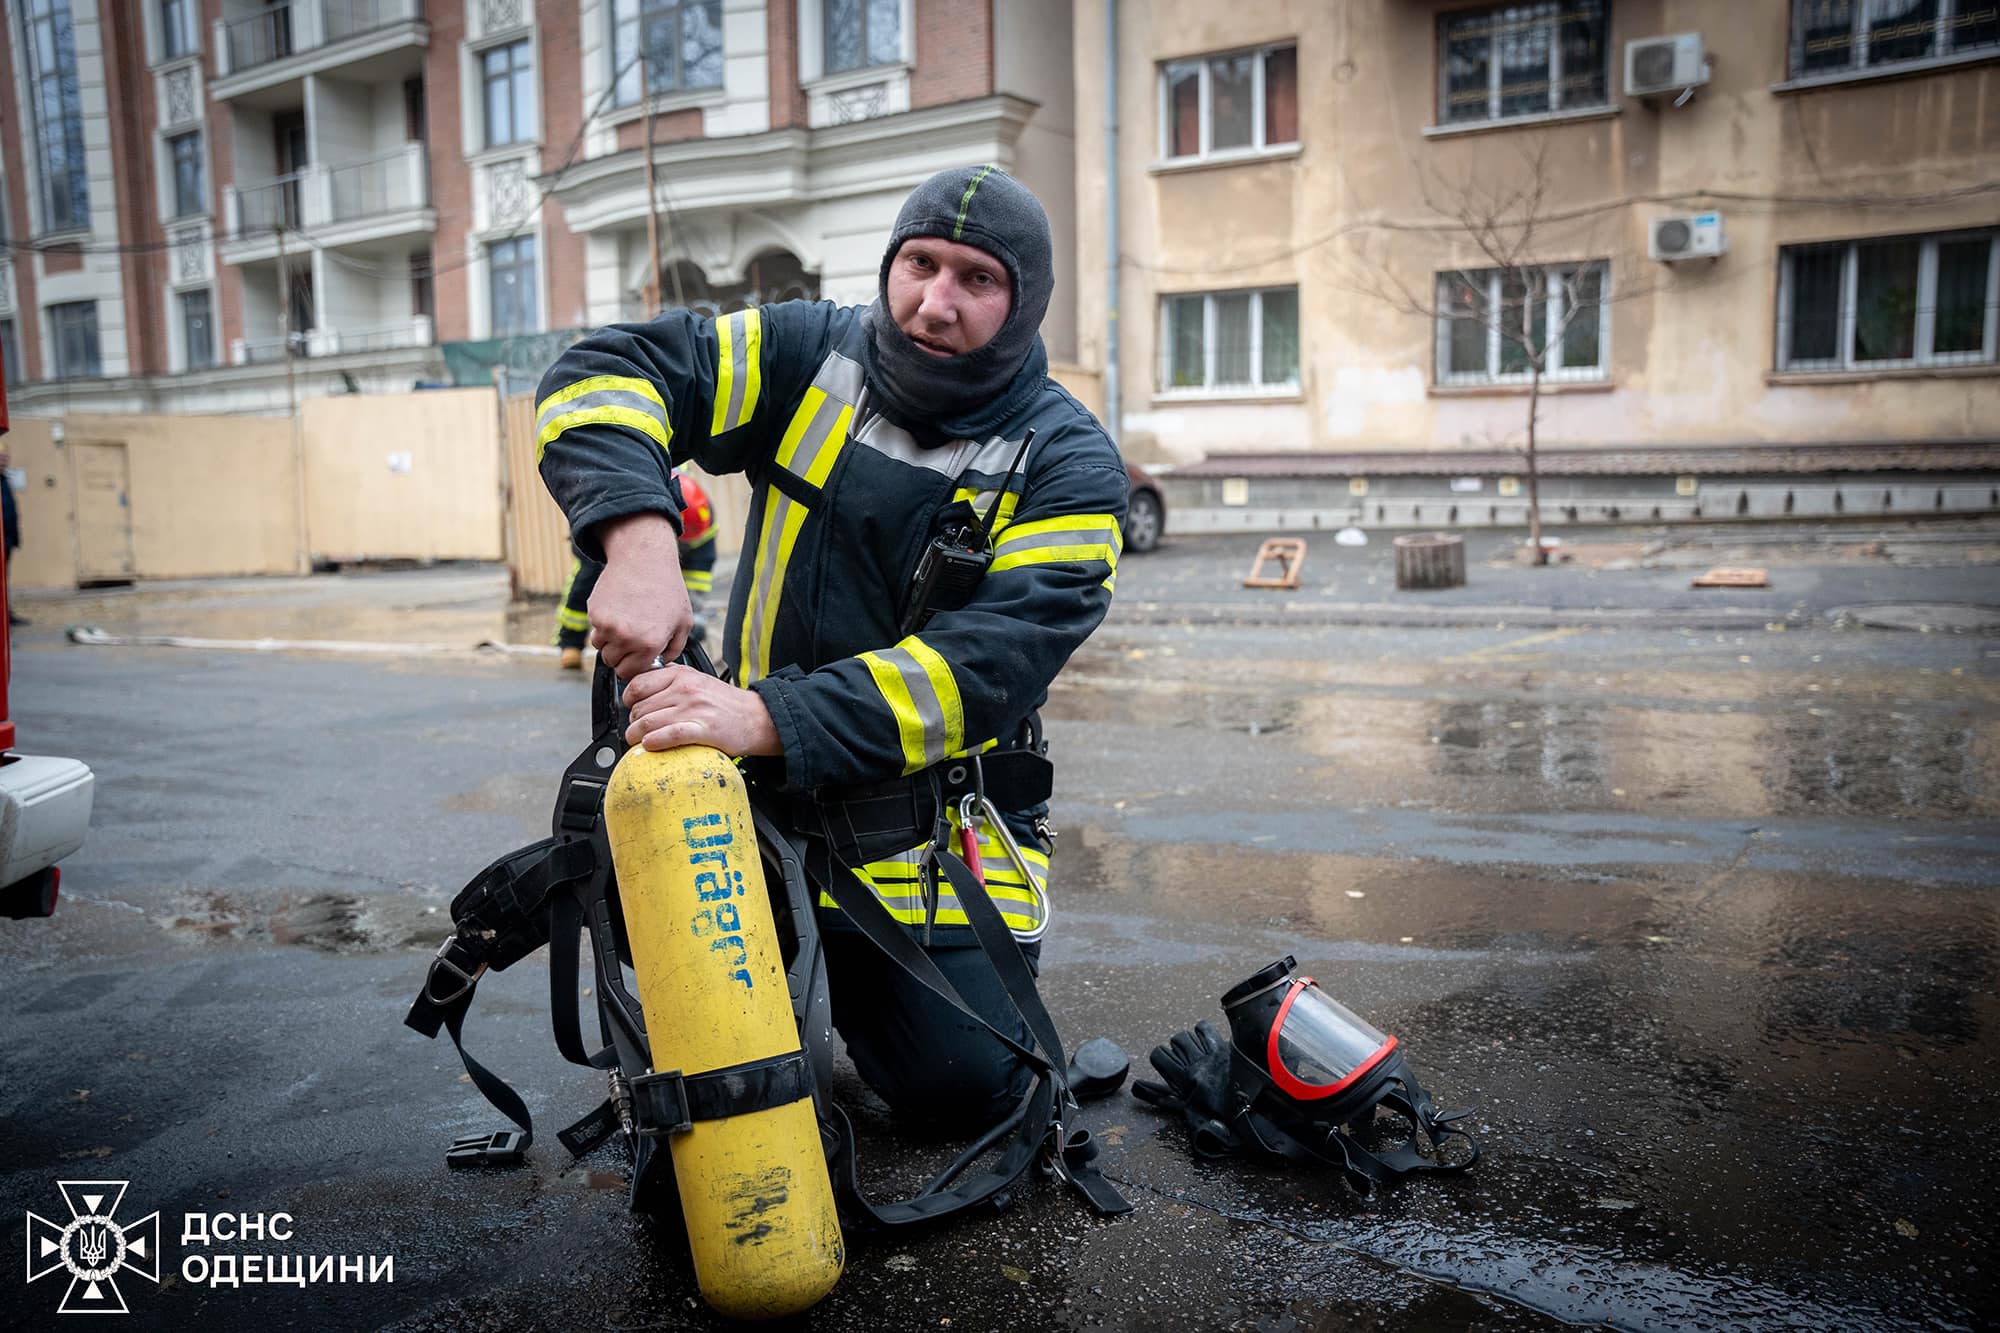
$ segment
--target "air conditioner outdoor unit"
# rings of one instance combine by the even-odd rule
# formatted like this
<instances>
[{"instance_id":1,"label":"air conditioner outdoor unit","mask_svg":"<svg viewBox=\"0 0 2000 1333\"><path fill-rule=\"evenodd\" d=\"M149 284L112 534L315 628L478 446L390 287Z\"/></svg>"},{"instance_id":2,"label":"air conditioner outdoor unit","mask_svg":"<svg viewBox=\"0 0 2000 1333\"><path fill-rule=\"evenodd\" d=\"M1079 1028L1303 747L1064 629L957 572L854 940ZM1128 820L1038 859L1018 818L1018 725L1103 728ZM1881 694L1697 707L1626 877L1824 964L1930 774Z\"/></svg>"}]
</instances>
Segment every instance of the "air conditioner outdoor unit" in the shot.
<instances>
[{"instance_id":1,"label":"air conditioner outdoor unit","mask_svg":"<svg viewBox=\"0 0 2000 1333\"><path fill-rule=\"evenodd\" d=\"M1701 35L1698 31L1630 41L1625 46L1625 92L1627 96L1642 97L1683 91L1707 83L1710 72Z\"/></svg>"},{"instance_id":2,"label":"air conditioner outdoor unit","mask_svg":"<svg viewBox=\"0 0 2000 1333\"><path fill-rule=\"evenodd\" d=\"M1649 231L1649 257L1655 260L1669 262L1700 258L1715 259L1728 251L1721 216L1717 211L1698 214L1658 218L1651 221Z\"/></svg>"}]
</instances>

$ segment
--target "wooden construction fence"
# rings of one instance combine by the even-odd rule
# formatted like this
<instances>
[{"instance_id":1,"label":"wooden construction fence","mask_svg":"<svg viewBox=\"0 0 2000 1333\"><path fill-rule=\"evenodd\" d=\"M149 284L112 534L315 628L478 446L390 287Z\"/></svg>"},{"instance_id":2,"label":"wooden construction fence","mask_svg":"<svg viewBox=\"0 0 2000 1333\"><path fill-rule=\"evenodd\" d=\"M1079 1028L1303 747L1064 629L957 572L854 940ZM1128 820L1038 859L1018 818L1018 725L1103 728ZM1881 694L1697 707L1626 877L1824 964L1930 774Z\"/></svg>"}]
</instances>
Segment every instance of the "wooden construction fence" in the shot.
<instances>
[{"instance_id":1,"label":"wooden construction fence","mask_svg":"<svg viewBox=\"0 0 2000 1333\"><path fill-rule=\"evenodd\" d=\"M534 399L530 394L507 397L502 407L506 453L507 496L505 523L507 558L516 597L560 596L566 587L572 560L567 521L546 490L538 473ZM725 564L740 550L749 497L748 484L740 473L715 477L693 467L688 469L711 497L717 528L718 555Z\"/></svg>"}]
</instances>

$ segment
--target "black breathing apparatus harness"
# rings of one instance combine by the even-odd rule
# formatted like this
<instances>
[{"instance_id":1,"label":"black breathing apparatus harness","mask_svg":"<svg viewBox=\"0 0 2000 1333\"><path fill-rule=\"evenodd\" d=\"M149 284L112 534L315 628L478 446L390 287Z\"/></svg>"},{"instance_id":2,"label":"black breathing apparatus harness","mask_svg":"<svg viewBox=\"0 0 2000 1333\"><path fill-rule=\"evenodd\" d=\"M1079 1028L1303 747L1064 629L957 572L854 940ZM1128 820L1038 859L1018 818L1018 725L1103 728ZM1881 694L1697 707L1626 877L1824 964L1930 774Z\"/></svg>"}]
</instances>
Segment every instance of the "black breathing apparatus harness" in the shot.
<instances>
[{"instance_id":1,"label":"black breathing apparatus harness","mask_svg":"<svg viewBox=\"0 0 2000 1333\"><path fill-rule=\"evenodd\" d=\"M405 1022L428 1037L447 1032L477 1090L518 1128L455 1140L446 1163L460 1167L517 1164L534 1137L531 1116L519 1094L465 1050L462 1028L479 980L548 945L554 1039L566 1060L608 1073L607 1100L557 1136L577 1158L622 1133L634 1148L631 1203L642 1208L656 1199L668 1169L663 1140L700 1122L782 1105L812 1093L838 1197L848 1224L899 1229L982 1207L1002 1211L1031 1166L1071 1184L1098 1215L1120 1215L1133 1207L1100 1173L1093 1136L1069 1125L1075 1106L1063 1046L1020 947L983 885L950 841L947 810L984 808L1003 832L994 800L1016 810L1046 801L1051 776L1037 722L1012 747L942 764L896 782L790 797L748 786L802 1052L696 1074L653 1070L642 1007L624 982L629 955L602 811L605 787L625 747L620 682L601 661L593 682L593 738L562 775L549 837L495 860L471 880L450 905L455 932L439 947ZM860 1189L852 1124L829 1093L833 1038L824 956L814 913L821 890L898 967L939 1002L987 1031L1031 1069L1034 1082L1022 1104L908 1199L874 1202ZM978 1014L853 870L883 855L904 851L926 838L926 891L935 914L937 876L949 884L1028 1037L1020 1040ZM586 929L591 940L599 1041L595 1050L585 1043L578 1006L578 940ZM913 608L944 609L961 580L950 556L939 555L939 572L912 597ZM682 663L714 674L706 653L692 643ZM997 1147L999 1155L976 1171L973 1164Z\"/></svg>"}]
</instances>

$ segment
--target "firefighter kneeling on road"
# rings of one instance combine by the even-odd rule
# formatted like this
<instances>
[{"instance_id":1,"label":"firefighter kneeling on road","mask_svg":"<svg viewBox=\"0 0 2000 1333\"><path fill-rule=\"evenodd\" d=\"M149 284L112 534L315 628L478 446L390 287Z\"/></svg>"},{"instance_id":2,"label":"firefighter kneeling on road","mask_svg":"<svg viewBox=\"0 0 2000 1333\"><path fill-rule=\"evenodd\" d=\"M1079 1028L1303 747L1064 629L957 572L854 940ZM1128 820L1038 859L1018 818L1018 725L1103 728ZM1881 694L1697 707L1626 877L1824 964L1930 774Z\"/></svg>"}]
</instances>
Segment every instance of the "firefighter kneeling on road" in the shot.
<instances>
[{"instance_id":1,"label":"firefighter kneeling on road","mask_svg":"<svg viewBox=\"0 0 2000 1333\"><path fill-rule=\"evenodd\" d=\"M712 505L704 490L682 469L676 468L672 474L681 496L681 530L677 546L683 580L698 614L700 597L712 591L716 552ZM557 616L556 643L560 650L560 668L580 671L589 628L588 603L603 568L602 564L577 552ZM695 639L703 639L697 613Z\"/></svg>"},{"instance_id":2,"label":"firefighter kneeling on road","mask_svg":"<svg viewBox=\"0 0 2000 1333\"><path fill-rule=\"evenodd\" d=\"M782 799L818 873L858 876L979 1013L1027 1038L948 883L922 873L925 855L941 835L982 866L987 890L1033 967L1049 916L1046 784L957 795L938 775L974 769L963 757L1040 751L1039 708L1055 675L1106 614L1113 589L1128 487L1121 459L1097 420L1049 377L1039 329L1053 289L1049 221L1032 192L993 166L945 171L917 188L899 212L869 308L791 301L709 319L675 309L648 323L607 326L565 351L539 388L540 469L585 556L605 565L587 602L592 644L625 685L630 742L658 750L699 743L742 758L750 782ZM888 965L824 894L820 907L834 1020L861 1075L898 1114L970 1134L1005 1117L1033 1080L1019 1056ZM745 472L753 494L719 654L729 680L674 665L694 622L679 544L689 517L671 484L673 465L688 460L714 474ZM888 839L899 793L943 791L937 820Z\"/></svg>"}]
</instances>

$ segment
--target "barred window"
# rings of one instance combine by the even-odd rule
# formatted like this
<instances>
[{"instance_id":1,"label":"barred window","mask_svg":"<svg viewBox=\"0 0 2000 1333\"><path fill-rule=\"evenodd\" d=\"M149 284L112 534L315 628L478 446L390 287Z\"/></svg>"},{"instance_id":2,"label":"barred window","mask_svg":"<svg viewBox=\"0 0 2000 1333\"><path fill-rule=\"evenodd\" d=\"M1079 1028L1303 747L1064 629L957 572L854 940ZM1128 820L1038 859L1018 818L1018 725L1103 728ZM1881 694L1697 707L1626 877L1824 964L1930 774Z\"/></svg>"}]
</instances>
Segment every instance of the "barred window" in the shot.
<instances>
[{"instance_id":1,"label":"barred window","mask_svg":"<svg viewBox=\"0 0 2000 1333\"><path fill-rule=\"evenodd\" d=\"M2000 0L1792 0L1791 74L1798 79L1977 53L2000 53Z\"/></svg>"},{"instance_id":2,"label":"barred window","mask_svg":"<svg viewBox=\"0 0 2000 1333\"><path fill-rule=\"evenodd\" d=\"M2000 230L1992 229L1785 247L1781 250L1778 321L1778 369L1792 371L1832 371L1992 363L2000 353Z\"/></svg>"},{"instance_id":3,"label":"barred window","mask_svg":"<svg viewBox=\"0 0 2000 1333\"><path fill-rule=\"evenodd\" d=\"M1286 288L1163 296L1160 385L1163 390L1291 390L1298 386L1300 361L1298 288Z\"/></svg>"},{"instance_id":4,"label":"barred window","mask_svg":"<svg viewBox=\"0 0 2000 1333\"><path fill-rule=\"evenodd\" d=\"M1541 377L1561 381L1602 380L1608 372L1607 260L1577 264L1453 271L1438 274L1437 382L1464 385L1527 382L1539 360Z\"/></svg>"},{"instance_id":5,"label":"barred window","mask_svg":"<svg viewBox=\"0 0 2000 1333\"><path fill-rule=\"evenodd\" d=\"M1449 125L1552 114L1564 110L1608 107L1610 46L1606 0L1545 0L1440 16L1439 123Z\"/></svg>"}]
</instances>

